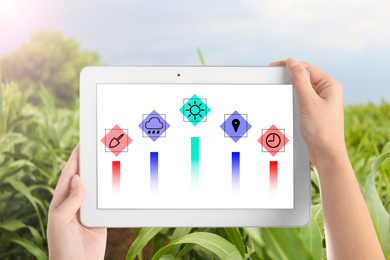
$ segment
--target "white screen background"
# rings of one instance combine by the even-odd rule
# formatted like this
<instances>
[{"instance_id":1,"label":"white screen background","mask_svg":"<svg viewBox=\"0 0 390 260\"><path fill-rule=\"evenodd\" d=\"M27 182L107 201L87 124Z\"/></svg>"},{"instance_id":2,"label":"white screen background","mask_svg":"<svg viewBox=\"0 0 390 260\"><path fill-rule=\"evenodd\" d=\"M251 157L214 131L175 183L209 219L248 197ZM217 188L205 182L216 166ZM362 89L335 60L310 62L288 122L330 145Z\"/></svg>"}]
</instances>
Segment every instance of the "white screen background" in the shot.
<instances>
[{"instance_id":1,"label":"white screen background","mask_svg":"<svg viewBox=\"0 0 390 260\"><path fill-rule=\"evenodd\" d=\"M198 84L97 84L97 183L98 209L201 209L268 208L294 208L293 181L293 92L292 85L234 85ZM252 126L246 138L242 138L236 143L230 138L225 137L224 132L220 127L224 120L224 114L231 114L236 110L241 114L248 114L248 121ZM207 122L200 122L196 127L189 122L183 122L183 116L179 110L183 106L183 98L190 98L195 94L200 98L206 98L210 112L207 116ZM166 121L170 124L165 137L153 142L150 138L142 136L142 131L138 126L143 119L141 115L150 113L154 110L166 116ZM123 152L117 157L110 152L106 152L104 144L100 141L105 135L105 129L112 129L116 124L123 129L127 129L128 134L133 141L128 147L128 152ZM284 129L286 137L290 140L285 147L284 152L279 152L273 157L267 152L262 152L262 147L258 141L264 129L270 128L273 124L280 129ZM195 193L191 188L191 137L199 137L200 142L199 155L199 190ZM153 195L150 190L150 152L159 152L158 193ZM240 152L240 190L238 194L232 193L232 166L231 160L232 152ZM121 161L120 195L114 195L112 191L112 161ZM278 192L272 195L270 191L269 161L278 161Z\"/></svg>"}]
</instances>

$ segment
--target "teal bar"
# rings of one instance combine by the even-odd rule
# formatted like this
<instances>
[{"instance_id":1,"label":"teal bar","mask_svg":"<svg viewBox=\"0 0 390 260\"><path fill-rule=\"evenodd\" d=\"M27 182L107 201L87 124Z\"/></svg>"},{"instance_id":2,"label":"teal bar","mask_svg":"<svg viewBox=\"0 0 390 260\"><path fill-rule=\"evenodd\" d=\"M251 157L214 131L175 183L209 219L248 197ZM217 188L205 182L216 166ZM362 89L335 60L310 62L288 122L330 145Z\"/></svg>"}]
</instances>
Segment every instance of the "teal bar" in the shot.
<instances>
[{"instance_id":1,"label":"teal bar","mask_svg":"<svg viewBox=\"0 0 390 260\"><path fill-rule=\"evenodd\" d=\"M198 190L199 182L199 137L191 137L191 177L192 189L193 191L197 191Z\"/></svg>"}]
</instances>

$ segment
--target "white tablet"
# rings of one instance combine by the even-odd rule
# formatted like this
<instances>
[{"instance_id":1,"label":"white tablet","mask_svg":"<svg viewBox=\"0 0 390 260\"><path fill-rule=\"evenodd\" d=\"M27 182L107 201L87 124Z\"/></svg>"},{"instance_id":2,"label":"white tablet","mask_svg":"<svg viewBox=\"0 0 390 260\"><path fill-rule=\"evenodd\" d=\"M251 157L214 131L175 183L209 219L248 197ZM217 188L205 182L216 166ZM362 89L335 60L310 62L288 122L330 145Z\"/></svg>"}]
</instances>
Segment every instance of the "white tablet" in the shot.
<instances>
[{"instance_id":1,"label":"white tablet","mask_svg":"<svg viewBox=\"0 0 390 260\"><path fill-rule=\"evenodd\" d=\"M80 89L80 174L86 187L86 197L80 211L81 220L84 225L92 227L160 227L303 226L310 220L310 166L307 151L299 130L299 108L294 88L284 67L87 67L81 72Z\"/></svg>"}]
</instances>

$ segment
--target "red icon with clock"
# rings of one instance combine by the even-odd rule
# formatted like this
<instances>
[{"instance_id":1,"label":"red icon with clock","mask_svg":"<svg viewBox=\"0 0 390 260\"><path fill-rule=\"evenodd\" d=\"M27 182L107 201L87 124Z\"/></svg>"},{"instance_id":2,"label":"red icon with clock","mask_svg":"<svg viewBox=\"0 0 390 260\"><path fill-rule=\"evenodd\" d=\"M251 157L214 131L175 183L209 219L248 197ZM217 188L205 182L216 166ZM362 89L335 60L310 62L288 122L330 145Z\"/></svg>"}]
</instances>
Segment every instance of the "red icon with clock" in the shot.
<instances>
[{"instance_id":1,"label":"red icon with clock","mask_svg":"<svg viewBox=\"0 0 390 260\"><path fill-rule=\"evenodd\" d=\"M281 141L281 140L280 136L276 133L269 133L267 136L265 141L268 146L268 147L272 148L276 148L280 145Z\"/></svg>"},{"instance_id":2,"label":"red icon with clock","mask_svg":"<svg viewBox=\"0 0 390 260\"><path fill-rule=\"evenodd\" d=\"M284 129L279 129L274 125L273 125L268 129L263 129L263 133L261 137L257 141L262 145L265 150L262 151L264 152L268 152L273 156L274 156L279 152L284 152L284 148L285 146L289 141L289 139L285 136L284 131Z\"/></svg>"}]
</instances>

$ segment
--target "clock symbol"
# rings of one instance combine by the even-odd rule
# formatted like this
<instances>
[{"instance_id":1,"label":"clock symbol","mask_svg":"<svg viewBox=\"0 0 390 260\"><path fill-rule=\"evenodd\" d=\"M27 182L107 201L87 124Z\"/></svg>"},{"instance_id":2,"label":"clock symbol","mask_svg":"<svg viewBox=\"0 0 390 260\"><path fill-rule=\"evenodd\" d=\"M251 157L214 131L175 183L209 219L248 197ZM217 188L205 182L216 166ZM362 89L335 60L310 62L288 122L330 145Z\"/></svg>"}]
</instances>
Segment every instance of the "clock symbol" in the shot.
<instances>
[{"instance_id":1,"label":"clock symbol","mask_svg":"<svg viewBox=\"0 0 390 260\"><path fill-rule=\"evenodd\" d=\"M267 135L266 140L266 144L271 148L275 148L279 146L281 142L281 139L279 135L275 133L271 133Z\"/></svg>"}]
</instances>

